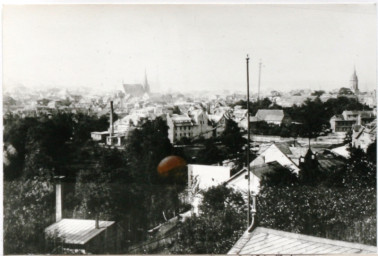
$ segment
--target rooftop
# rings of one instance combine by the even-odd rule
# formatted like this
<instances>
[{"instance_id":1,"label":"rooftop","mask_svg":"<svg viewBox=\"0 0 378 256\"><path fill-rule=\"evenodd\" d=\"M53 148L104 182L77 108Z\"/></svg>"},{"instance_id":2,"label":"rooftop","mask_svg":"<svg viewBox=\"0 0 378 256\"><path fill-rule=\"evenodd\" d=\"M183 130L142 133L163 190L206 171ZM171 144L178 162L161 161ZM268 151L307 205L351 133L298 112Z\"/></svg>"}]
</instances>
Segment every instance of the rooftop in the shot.
<instances>
[{"instance_id":1,"label":"rooftop","mask_svg":"<svg viewBox=\"0 0 378 256\"><path fill-rule=\"evenodd\" d=\"M276 161L272 161L274 162L265 163L260 165L254 166L251 168L250 169L251 172L261 179L264 174L273 172L282 168L284 167ZM241 175L247 173L247 169L246 167L244 168L235 174L226 181L226 183L228 183Z\"/></svg>"},{"instance_id":2,"label":"rooftop","mask_svg":"<svg viewBox=\"0 0 378 256\"><path fill-rule=\"evenodd\" d=\"M172 117L171 116L173 122L176 123L191 123L191 118L186 115L183 115L173 114Z\"/></svg>"},{"instance_id":3,"label":"rooftop","mask_svg":"<svg viewBox=\"0 0 378 256\"><path fill-rule=\"evenodd\" d=\"M95 220L77 219L63 219L51 225L46 228L45 231L46 234L51 235L57 234L59 237L63 238L66 244L84 244L102 232L115 223L114 221L99 221L99 227L97 230L95 227Z\"/></svg>"},{"instance_id":4,"label":"rooftop","mask_svg":"<svg viewBox=\"0 0 378 256\"><path fill-rule=\"evenodd\" d=\"M259 109L256 114L257 119L263 121L282 121L283 117L284 119L284 114L283 110L275 109Z\"/></svg>"},{"instance_id":5,"label":"rooftop","mask_svg":"<svg viewBox=\"0 0 378 256\"><path fill-rule=\"evenodd\" d=\"M340 254L359 253L370 254L377 253L377 247L360 244L328 239L305 235L264 228L258 227L251 232L246 231L227 254Z\"/></svg>"}]
</instances>

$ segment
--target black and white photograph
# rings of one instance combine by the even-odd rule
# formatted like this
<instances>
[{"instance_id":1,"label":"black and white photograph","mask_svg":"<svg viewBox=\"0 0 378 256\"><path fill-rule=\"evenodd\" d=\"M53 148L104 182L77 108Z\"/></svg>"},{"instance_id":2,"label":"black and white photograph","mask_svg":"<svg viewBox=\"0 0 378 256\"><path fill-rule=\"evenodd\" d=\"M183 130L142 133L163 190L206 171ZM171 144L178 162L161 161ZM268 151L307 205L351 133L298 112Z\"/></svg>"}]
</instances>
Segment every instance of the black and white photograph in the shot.
<instances>
[{"instance_id":1,"label":"black and white photograph","mask_svg":"<svg viewBox=\"0 0 378 256\"><path fill-rule=\"evenodd\" d=\"M2 4L2 99L3 157L2 188L3 192L2 251L4 255L57 254L228 254L232 255L295 254L377 254L377 248L377 118L377 6L373 3L316 4L280 3L267 4L255 3L180 4L176 1L171 3L65 4Z\"/></svg>"}]
</instances>

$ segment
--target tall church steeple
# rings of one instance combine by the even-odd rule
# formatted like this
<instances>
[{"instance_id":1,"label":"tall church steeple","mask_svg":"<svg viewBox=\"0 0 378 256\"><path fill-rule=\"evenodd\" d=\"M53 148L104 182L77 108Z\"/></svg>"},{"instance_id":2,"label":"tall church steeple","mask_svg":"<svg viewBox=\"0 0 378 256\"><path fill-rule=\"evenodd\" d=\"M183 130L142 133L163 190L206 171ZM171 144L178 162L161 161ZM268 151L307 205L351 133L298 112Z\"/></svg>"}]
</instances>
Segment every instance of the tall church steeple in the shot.
<instances>
[{"instance_id":1,"label":"tall church steeple","mask_svg":"<svg viewBox=\"0 0 378 256\"><path fill-rule=\"evenodd\" d=\"M356 69L354 66L354 72L351 78L351 89L355 92L353 93L357 94L359 93L358 84L358 78L356 73Z\"/></svg>"},{"instance_id":2,"label":"tall church steeple","mask_svg":"<svg viewBox=\"0 0 378 256\"><path fill-rule=\"evenodd\" d=\"M146 70L145 69L145 74L144 89L145 93L150 93L150 87L148 83Z\"/></svg>"}]
</instances>

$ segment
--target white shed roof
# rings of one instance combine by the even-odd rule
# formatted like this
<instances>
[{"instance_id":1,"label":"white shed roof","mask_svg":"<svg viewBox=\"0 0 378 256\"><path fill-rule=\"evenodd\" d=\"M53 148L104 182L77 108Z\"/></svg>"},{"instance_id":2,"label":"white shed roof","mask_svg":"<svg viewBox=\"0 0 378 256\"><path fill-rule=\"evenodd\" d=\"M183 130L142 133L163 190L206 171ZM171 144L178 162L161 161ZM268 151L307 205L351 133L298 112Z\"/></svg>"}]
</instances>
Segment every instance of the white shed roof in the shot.
<instances>
[{"instance_id":1,"label":"white shed roof","mask_svg":"<svg viewBox=\"0 0 378 256\"><path fill-rule=\"evenodd\" d=\"M51 225L44 230L47 235L52 235L57 234L57 236L63 238L66 244L84 244L102 232L115 223L114 221L99 221L99 227L97 230L95 227L95 220L77 219L63 219Z\"/></svg>"}]
</instances>

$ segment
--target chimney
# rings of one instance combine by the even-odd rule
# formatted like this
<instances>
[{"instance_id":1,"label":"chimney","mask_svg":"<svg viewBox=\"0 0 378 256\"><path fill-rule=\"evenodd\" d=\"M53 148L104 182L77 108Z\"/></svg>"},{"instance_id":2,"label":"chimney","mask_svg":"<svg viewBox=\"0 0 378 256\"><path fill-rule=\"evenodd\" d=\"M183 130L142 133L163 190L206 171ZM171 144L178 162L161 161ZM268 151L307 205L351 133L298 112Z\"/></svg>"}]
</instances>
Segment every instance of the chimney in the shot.
<instances>
[{"instance_id":1,"label":"chimney","mask_svg":"<svg viewBox=\"0 0 378 256\"><path fill-rule=\"evenodd\" d=\"M65 177L63 176L54 176L54 178L56 182L56 218L56 222L59 222L62 218L62 187L61 180Z\"/></svg>"},{"instance_id":2,"label":"chimney","mask_svg":"<svg viewBox=\"0 0 378 256\"><path fill-rule=\"evenodd\" d=\"M112 137L114 133L113 118L113 101L110 101L110 137Z\"/></svg>"},{"instance_id":3,"label":"chimney","mask_svg":"<svg viewBox=\"0 0 378 256\"><path fill-rule=\"evenodd\" d=\"M98 229L99 229L99 219L98 214L97 212L95 219L95 228Z\"/></svg>"}]
</instances>

